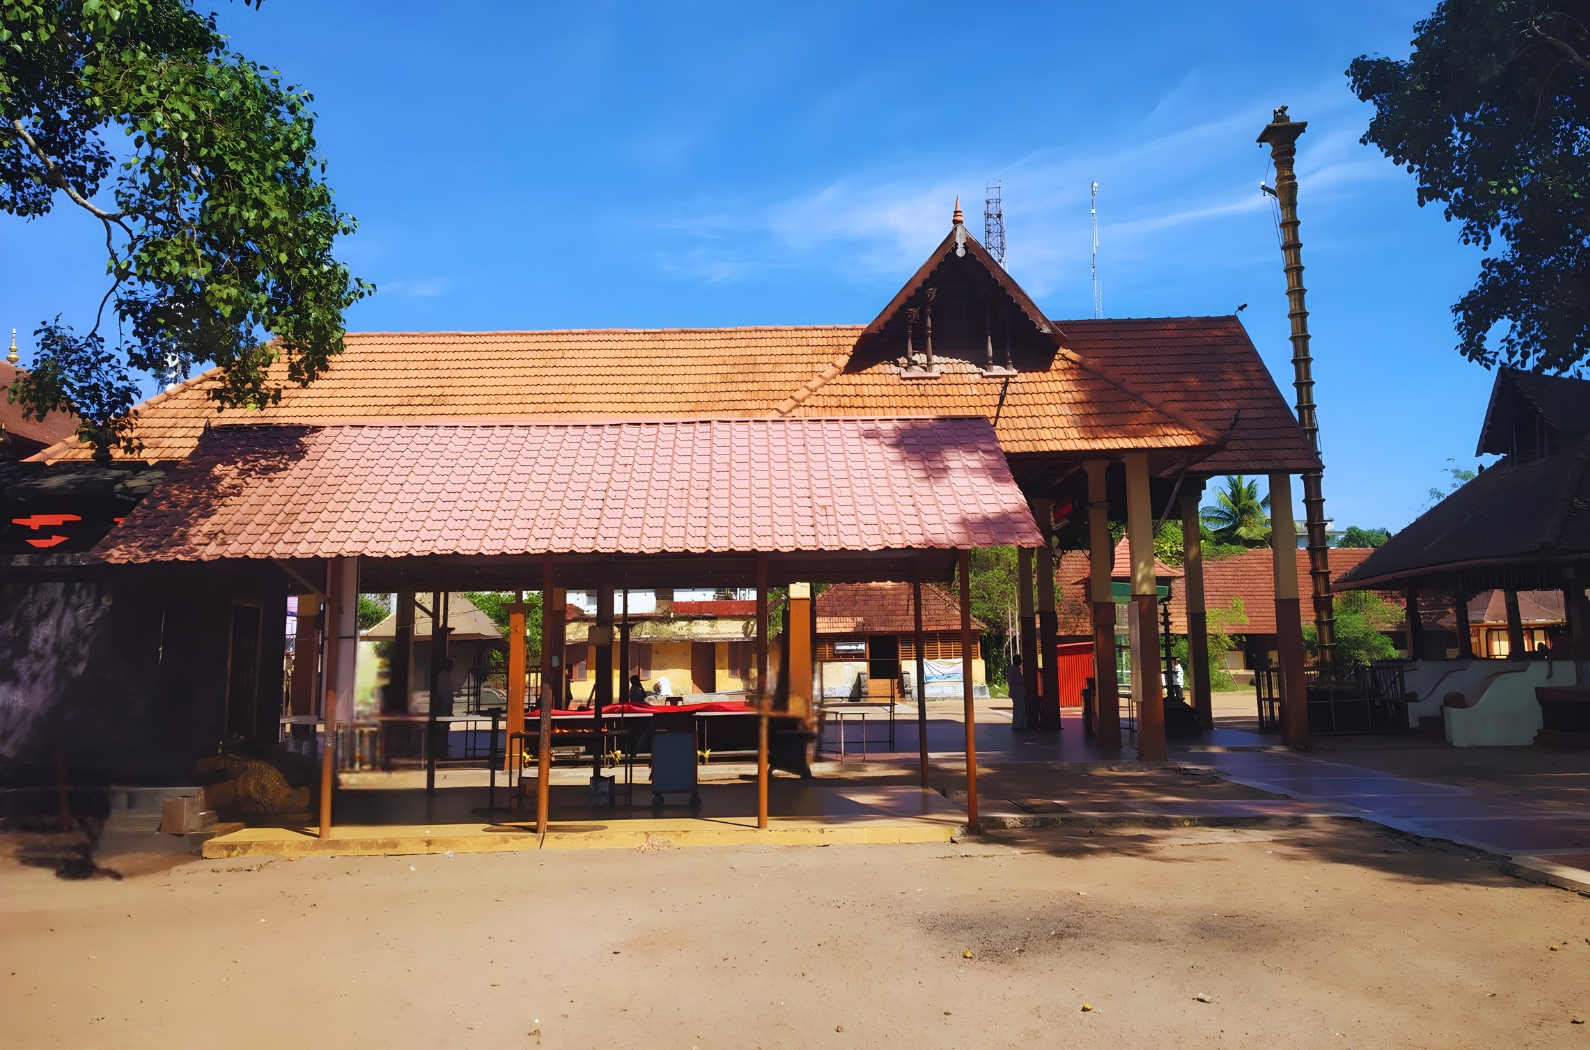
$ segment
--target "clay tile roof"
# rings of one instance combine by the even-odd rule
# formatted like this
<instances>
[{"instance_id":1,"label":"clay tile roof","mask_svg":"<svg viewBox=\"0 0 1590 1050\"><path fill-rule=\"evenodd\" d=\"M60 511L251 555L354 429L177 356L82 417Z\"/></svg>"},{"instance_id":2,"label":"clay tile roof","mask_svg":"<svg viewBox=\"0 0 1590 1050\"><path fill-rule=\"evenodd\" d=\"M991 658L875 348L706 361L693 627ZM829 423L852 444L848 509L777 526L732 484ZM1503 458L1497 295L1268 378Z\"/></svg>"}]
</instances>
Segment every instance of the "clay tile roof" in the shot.
<instances>
[{"instance_id":1,"label":"clay tile roof","mask_svg":"<svg viewBox=\"0 0 1590 1050\"><path fill-rule=\"evenodd\" d=\"M650 422L396 425L236 425L213 428L194 452L95 549L110 562L459 554L616 553L709 553L968 548L1002 544L1034 546L1042 542L988 423L980 419L716 420Z\"/></svg>"},{"instance_id":2,"label":"clay tile roof","mask_svg":"<svg viewBox=\"0 0 1590 1050\"><path fill-rule=\"evenodd\" d=\"M1269 548L1260 548L1232 556L1204 562L1205 606L1209 609L1228 609L1234 597L1241 598L1248 620L1227 625L1227 633L1236 634L1276 634L1273 553ZM1333 582L1365 560L1373 551L1368 548L1333 548L1329 554L1331 575ZM1312 588L1307 551L1297 550L1294 554L1305 623L1312 619L1310 600Z\"/></svg>"},{"instance_id":3,"label":"clay tile roof","mask_svg":"<svg viewBox=\"0 0 1590 1050\"><path fill-rule=\"evenodd\" d=\"M1123 538L1114 547L1111 575L1112 581L1129 581L1132 574L1130 545L1127 539ZM1156 557L1154 561L1154 573L1157 580L1177 579L1185 576L1181 569L1168 566ZM1087 561L1083 561L1081 574L1072 582L1083 583L1091 579L1091 564Z\"/></svg>"},{"instance_id":4,"label":"clay tile roof","mask_svg":"<svg viewBox=\"0 0 1590 1050\"><path fill-rule=\"evenodd\" d=\"M209 395L216 385L214 372L201 375L140 405L136 430L149 461L181 459L192 451L207 425L226 421L289 422L608 420L618 418L980 416L992 420L1005 453L1141 449L1207 449L1239 421L1226 450L1196 465L1200 472L1300 469L1315 462L1265 366L1235 317L1066 322L1062 349L1018 364L1019 374L1007 380L983 375L971 362L945 357L939 380L904 381L887 362L848 370L860 325L657 330L598 330L476 333L351 333L326 374L305 389L285 382L281 402L266 409L218 412ZM35 458L52 461L89 458L91 452L73 439L52 446Z\"/></svg>"},{"instance_id":5,"label":"clay tile roof","mask_svg":"<svg viewBox=\"0 0 1590 1050\"><path fill-rule=\"evenodd\" d=\"M47 446L62 442L76 443L77 417L72 413L51 412L41 421L32 417L24 418L21 406L9 402L7 391L22 370L0 359L0 423L8 433L38 444Z\"/></svg>"},{"instance_id":6,"label":"clay tile roof","mask_svg":"<svg viewBox=\"0 0 1590 1050\"><path fill-rule=\"evenodd\" d=\"M703 329L531 331L523 332L349 333L327 372L306 388L286 382L284 365L275 366L283 388L281 402L262 410L238 409L219 413L209 394L218 385L214 370L140 404L136 432L150 461L180 459L193 450L207 424L226 422L359 422L402 420L495 420L747 417L772 415L772 408L852 346L861 325ZM91 452L72 441L45 450L40 459L88 459Z\"/></svg>"},{"instance_id":7,"label":"clay tile roof","mask_svg":"<svg viewBox=\"0 0 1590 1050\"><path fill-rule=\"evenodd\" d=\"M909 634L914 632L915 624L911 585L907 583L834 584L816 599L817 632L821 635L848 634ZM924 583L922 587L923 605L923 630L935 632L959 631L961 627L958 599L936 584ZM981 632L985 625L974 617L972 622L974 630Z\"/></svg>"},{"instance_id":8,"label":"clay tile roof","mask_svg":"<svg viewBox=\"0 0 1590 1050\"><path fill-rule=\"evenodd\" d=\"M1196 464L1198 473L1215 474L1280 470L1299 471L1318 466L1319 458L1308 446L1291 409L1237 316L1139 319L1091 319L1055 321L1065 333L1065 345L1085 360L1106 368L1132 390L1168 403L1209 431L1225 436L1230 430L1225 449Z\"/></svg>"}]
</instances>

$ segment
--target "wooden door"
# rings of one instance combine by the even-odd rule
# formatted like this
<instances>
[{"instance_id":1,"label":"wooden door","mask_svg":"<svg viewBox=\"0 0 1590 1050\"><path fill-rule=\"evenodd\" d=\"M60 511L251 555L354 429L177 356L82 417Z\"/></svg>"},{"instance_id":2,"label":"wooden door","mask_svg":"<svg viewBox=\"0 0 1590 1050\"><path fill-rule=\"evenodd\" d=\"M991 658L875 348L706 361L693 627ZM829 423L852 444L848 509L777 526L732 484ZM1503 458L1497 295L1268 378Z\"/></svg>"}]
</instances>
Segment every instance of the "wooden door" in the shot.
<instances>
[{"instance_id":1,"label":"wooden door","mask_svg":"<svg viewBox=\"0 0 1590 1050\"><path fill-rule=\"evenodd\" d=\"M691 652L691 673L694 693L709 693L716 692L716 643L693 642Z\"/></svg>"}]
</instances>

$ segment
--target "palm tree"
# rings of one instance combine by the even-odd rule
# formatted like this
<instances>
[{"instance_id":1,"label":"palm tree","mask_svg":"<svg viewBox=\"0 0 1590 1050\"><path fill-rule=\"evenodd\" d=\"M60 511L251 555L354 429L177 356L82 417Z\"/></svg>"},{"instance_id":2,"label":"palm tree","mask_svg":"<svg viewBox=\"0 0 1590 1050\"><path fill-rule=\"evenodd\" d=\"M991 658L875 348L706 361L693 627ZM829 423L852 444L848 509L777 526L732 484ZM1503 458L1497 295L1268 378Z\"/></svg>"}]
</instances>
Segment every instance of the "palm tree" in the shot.
<instances>
[{"instance_id":1,"label":"palm tree","mask_svg":"<svg viewBox=\"0 0 1590 1050\"><path fill-rule=\"evenodd\" d=\"M1216 505L1202 509L1202 519L1220 542L1241 544L1250 548L1264 546L1269 542L1270 524L1265 512L1270 504L1269 496L1259 499L1257 479L1250 481L1241 475L1225 477L1225 488L1216 491Z\"/></svg>"}]
</instances>

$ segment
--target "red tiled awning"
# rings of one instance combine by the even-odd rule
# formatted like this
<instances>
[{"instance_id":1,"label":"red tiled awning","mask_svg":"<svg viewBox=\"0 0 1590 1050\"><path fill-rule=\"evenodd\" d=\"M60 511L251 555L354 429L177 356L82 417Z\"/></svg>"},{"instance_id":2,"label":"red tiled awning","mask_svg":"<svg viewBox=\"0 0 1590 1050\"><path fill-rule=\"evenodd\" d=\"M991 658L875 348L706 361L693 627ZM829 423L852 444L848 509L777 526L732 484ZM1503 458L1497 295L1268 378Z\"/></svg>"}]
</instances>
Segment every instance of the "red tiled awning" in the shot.
<instances>
[{"instance_id":1,"label":"red tiled awning","mask_svg":"<svg viewBox=\"0 0 1590 1050\"><path fill-rule=\"evenodd\" d=\"M291 424L221 426L205 434L194 453L96 549L109 562L456 555L597 554L695 554L948 549L1043 542L1009 471L992 426L982 418L933 419L740 419L591 423L327 425Z\"/></svg>"}]
</instances>

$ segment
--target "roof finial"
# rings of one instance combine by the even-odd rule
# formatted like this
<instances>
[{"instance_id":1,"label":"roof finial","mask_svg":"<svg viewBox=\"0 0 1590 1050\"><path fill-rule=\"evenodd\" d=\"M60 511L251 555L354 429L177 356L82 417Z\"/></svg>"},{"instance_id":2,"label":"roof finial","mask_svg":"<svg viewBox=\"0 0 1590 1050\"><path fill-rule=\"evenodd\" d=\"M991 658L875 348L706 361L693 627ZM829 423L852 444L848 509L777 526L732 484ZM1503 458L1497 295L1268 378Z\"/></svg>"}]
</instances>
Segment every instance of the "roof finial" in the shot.
<instances>
[{"instance_id":1,"label":"roof finial","mask_svg":"<svg viewBox=\"0 0 1590 1050\"><path fill-rule=\"evenodd\" d=\"M20 359L16 342L16 329L13 328L8 352L6 356L6 361L12 365L16 365Z\"/></svg>"},{"instance_id":2,"label":"roof finial","mask_svg":"<svg viewBox=\"0 0 1590 1050\"><path fill-rule=\"evenodd\" d=\"M963 224L964 219L959 197L957 194L952 219L952 224L958 226Z\"/></svg>"}]
</instances>

